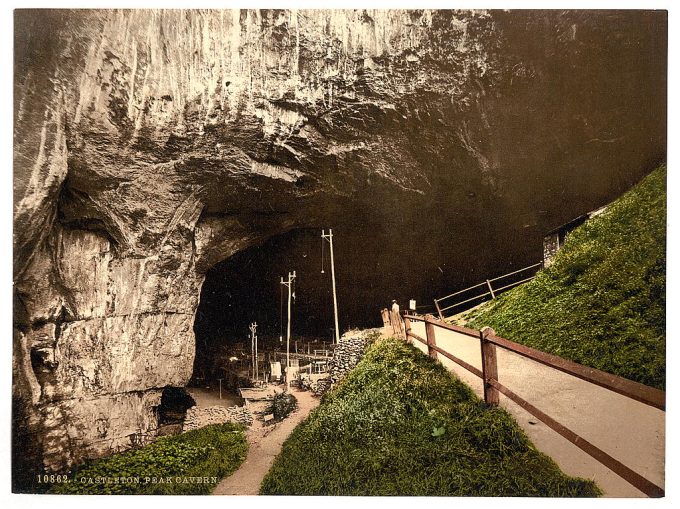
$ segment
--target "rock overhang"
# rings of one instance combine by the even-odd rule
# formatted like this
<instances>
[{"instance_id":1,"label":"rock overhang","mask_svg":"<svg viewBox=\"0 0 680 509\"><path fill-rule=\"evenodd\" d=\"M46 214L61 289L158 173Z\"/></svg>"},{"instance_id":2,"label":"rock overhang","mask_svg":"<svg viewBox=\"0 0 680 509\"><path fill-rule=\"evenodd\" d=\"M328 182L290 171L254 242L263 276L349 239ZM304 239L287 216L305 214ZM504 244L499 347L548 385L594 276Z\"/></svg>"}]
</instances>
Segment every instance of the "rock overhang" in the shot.
<instances>
[{"instance_id":1,"label":"rock overhang","mask_svg":"<svg viewBox=\"0 0 680 509\"><path fill-rule=\"evenodd\" d=\"M468 224L467 232L518 228L518 223L549 224L557 214L549 204L569 188L573 203L597 201L613 172L599 167L632 164L641 170L664 152L665 66L655 56L665 40L664 20L656 14L519 13L452 11L20 11L16 13L15 176L15 266L17 357L14 379L28 386L36 433L73 462L73 442L101 455L108 447L120 447L132 426L153 434L154 402L165 385L182 385L189 378L194 355L192 323L204 274L219 261L292 229L361 222L371 225L415 228L425 220L424 234L433 235ZM141 412L127 423L115 421L105 438L72 424L60 431L54 422L84 423L77 400L98 397L104 406L126 398ZM575 181L591 177L594 189L574 199ZM621 72L598 65L620 62ZM571 77L558 70L562 65L576 70ZM591 50L592 63L582 59Z\"/></svg>"}]
</instances>

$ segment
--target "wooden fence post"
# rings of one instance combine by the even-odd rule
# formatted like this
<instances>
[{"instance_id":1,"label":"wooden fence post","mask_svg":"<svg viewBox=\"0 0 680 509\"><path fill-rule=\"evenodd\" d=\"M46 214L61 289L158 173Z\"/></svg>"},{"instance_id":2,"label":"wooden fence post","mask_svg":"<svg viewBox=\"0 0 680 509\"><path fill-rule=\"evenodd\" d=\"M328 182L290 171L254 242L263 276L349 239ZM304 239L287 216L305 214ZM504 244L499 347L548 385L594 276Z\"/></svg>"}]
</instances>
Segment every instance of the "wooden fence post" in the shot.
<instances>
[{"instance_id":1,"label":"wooden fence post","mask_svg":"<svg viewBox=\"0 0 680 509\"><path fill-rule=\"evenodd\" d=\"M389 312L386 308L381 309L381 314L383 322L384 327L386 328L390 325Z\"/></svg>"},{"instance_id":2,"label":"wooden fence post","mask_svg":"<svg viewBox=\"0 0 680 509\"><path fill-rule=\"evenodd\" d=\"M492 297L492 299L495 299L495 295L493 289L491 285L491 283L487 278L486 282L490 293Z\"/></svg>"},{"instance_id":3,"label":"wooden fence post","mask_svg":"<svg viewBox=\"0 0 680 509\"><path fill-rule=\"evenodd\" d=\"M424 317L425 319L426 337L428 349L428 355L432 358L436 360L438 359L437 351L431 347L436 346L435 332L434 327L432 321L435 318L429 314Z\"/></svg>"},{"instance_id":4,"label":"wooden fence post","mask_svg":"<svg viewBox=\"0 0 680 509\"><path fill-rule=\"evenodd\" d=\"M409 335L410 330L411 332L411 327L410 320L409 318L405 316L404 319L404 340L409 343L411 342Z\"/></svg>"},{"instance_id":5,"label":"wooden fence post","mask_svg":"<svg viewBox=\"0 0 680 509\"><path fill-rule=\"evenodd\" d=\"M434 299L434 303L438 314L440 319L443 320L445 320L444 319L439 303L437 299Z\"/></svg>"},{"instance_id":6,"label":"wooden fence post","mask_svg":"<svg viewBox=\"0 0 680 509\"><path fill-rule=\"evenodd\" d=\"M480 332L480 337L482 361L482 369L484 392L484 397L485 403L495 406L499 404L499 391L488 382L491 380L498 381L498 374L496 350L496 346L487 340L489 335L495 335L495 331L489 327L484 327Z\"/></svg>"}]
</instances>

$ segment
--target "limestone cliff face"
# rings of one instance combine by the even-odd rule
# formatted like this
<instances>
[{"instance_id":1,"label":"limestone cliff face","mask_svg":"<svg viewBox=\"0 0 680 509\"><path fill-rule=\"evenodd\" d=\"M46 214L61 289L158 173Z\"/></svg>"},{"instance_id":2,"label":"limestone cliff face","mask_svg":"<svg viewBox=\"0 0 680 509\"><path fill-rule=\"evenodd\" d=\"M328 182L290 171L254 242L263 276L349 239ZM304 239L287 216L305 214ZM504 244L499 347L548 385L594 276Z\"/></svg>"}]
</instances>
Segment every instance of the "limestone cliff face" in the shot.
<instances>
[{"instance_id":1,"label":"limestone cliff face","mask_svg":"<svg viewBox=\"0 0 680 509\"><path fill-rule=\"evenodd\" d=\"M15 288L14 393L23 432L35 437L38 458L52 470L154 437L161 389L187 383L194 358L193 320L205 271L230 255L293 228L341 223L365 216L377 221L413 208L412 219L454 203L457 217L471 217L492 203L517 203L516 216L524 219L526 197L518 184L538 178L546 188L558 184L546 169L573 167L575 178L586 176L601 153L617 164L632 157L639 165L663 153L663 96L641 94L635 87L655 73L655 55L665 42L664 19L650 13L634 16L602 14L421 11L17 11L15 81ZM593 90L577 90L575 78L556 70L562 65L586 72ZM613 51L612 63L628 61L622 70L601 68ZM565 163L562 156L578 146L581 160ZM603 48L591 64L582 57L594 48ZM471 187L485 197L482 202L467 199ZM611 91L602 77L618 72ZM442 224L455 217L444 211Z\"/></svg>"}]
</instances>

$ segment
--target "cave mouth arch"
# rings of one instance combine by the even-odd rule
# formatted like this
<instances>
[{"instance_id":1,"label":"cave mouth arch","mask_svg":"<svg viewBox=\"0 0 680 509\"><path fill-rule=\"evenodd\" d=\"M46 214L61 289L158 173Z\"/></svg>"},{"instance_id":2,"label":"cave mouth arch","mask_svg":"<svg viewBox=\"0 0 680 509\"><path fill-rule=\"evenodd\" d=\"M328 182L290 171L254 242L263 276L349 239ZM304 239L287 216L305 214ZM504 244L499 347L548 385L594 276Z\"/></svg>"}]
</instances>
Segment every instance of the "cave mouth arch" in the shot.
<instances>
[{"instance_id":1,"label":"cave mouth arch","mask_svg":"<svg viewBox=\"0 0 680 509\"><path fill-rule=\"evenodd\" d=\"M158 433L160 436L174 434L181 431L186 415L188 409L196 405L196 401L184 388L180 387L167 386L162 390L160 403L157 408L158 428Z\"/></svg>"}]
</instances>

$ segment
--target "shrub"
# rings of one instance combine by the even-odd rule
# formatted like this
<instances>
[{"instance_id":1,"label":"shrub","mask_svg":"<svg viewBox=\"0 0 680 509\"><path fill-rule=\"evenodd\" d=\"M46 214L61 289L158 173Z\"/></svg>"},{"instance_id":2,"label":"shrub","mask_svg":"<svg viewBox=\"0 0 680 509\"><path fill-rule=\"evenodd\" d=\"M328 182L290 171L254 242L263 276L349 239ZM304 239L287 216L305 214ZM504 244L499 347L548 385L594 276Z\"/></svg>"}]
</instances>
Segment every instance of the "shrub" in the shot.
<instances>
[{"instance_id":1,"label":"shrub","mask_svg":"<svg viewBox=\"0 0 680 509\"><path fill-rule=\"evenodd\" d=\"M263 413L266 414L273 414L274 416L273 422L279 422L286 418L289 414L295 410L297 406L297 399L290 393L285 392L275 394L272 402Z\"/></svg>"}]
</instances>

